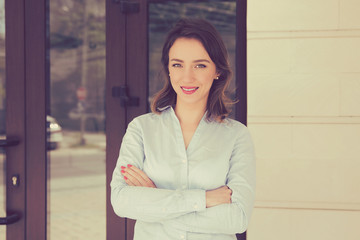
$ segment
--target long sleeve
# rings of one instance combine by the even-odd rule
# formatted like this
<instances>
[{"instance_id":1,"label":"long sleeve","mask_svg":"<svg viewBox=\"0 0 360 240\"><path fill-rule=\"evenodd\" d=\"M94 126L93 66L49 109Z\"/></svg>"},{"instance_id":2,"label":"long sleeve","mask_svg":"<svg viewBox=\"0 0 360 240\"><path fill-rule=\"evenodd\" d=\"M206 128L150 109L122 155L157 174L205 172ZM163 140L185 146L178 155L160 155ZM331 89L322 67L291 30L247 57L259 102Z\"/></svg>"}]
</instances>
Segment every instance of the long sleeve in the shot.
<instances>
[{"instance_id":1,"label":"long sleeve","mask_svg":"<svg viewBox=\"0 0 360 240\"><path fill-rule=\"evenodd\" d=\"M251 138L247 128L243 127L239 136L234 146L230 161L230 167L227 179L227 185L232 191L232 204L224 204L209 208L204 211L198 212L193 212L167 221L163 224L168 224L175 228L186 231L192 232L218 234L220 233L229 234L241 233L246 231L250 220L255 198L255 159L253 146Z\"/></svg>"},{"instance_id":2,"label":"long sleeve","mask_svg":"<svg viewBox=\"0 0 360 240\"><path fill-rule=\"evenodd\" d=\"M168 107L160 114L149 113L138 117L131 122L123 139L116 167L115 167L111 184L111 203L116 214L121 217L137 219L134 234L134 239L185 239L192 240L197 239L232 240L236 238L234 233L240 233L246 230L252 212L255 188L255 160L252 142L247 128L236 120L228 119L222 123L206 120L204 115L197 128L187 148L185 148L181 126L172 107ZM121 166L127 166L129 163L142 170L155 184L159 188L132 187L127 185L121 173ZM232 203L206 208L206 190L215 189L226 184L232 191Z\"/></svg>"},{"instance_id":3,"label":"long sleeve","mask_svg":"<svg viewBox=\"0 0 360 240\"><path fill-rule=\"evenodd\" d=\"M209 208L208 207L205 211L189 213L185 215L162 222L177 229L190 232L202 233L217 234L233 234L245 232L247 225L243 223L247 222L247 220L240 208L234 203L230 204L224 204Z\"/></svg>"},{"instance_id":4,"label":"long sleeve","mask_svg":"<svg viewBox=\"0 0 360 240\"><path fill-rule=\"evenodd\" d=\"M199 189L177 190L159 189L128 186L123 179L121 172L121 166L127 166L127 164L131 164L143 170L144 154L144 147L141 128L134 119L129 125L126 133L123 139L116 167L113 173L113 177L111 183L111 203L116 214L121 217L125 217L150 222L157 222L178 217L188 213L204 210L206 206L205 197L205 191Z\"/></svg>"}]
</instances>

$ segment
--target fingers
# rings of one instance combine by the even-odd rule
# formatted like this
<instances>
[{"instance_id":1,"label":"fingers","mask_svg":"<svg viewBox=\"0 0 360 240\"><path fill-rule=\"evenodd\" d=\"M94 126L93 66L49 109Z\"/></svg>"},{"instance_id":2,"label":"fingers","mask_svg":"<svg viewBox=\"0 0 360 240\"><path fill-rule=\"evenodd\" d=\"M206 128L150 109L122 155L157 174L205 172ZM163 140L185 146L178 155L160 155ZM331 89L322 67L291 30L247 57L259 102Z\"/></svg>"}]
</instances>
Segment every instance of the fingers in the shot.
<instances>
[{"instance_id":1,"label":"fingers","mask_svg":"<svg viewBox=\"0 0 360 240\"><path fill-rule=\"evenodd\" d=\"M228 190L229 195L230 195L229 199L229 203L232 203L232 199L231 198L232 194L232 190L228 187L226 186Z\"/></svg>"},{"instance_id":2,"label":"fingers","mask_svg":"<svg viewBox=\"0 0 360 240\"><path fill-rule=\"evenodd\" d=\"M121 172L124 177L125 182L129 185L132 186L142 186L142 184L137 177L127 173L124 169L122 170L121 171Z\"/></svg>"},{"instance_id":3,"label":"fingers","mask_svg":"<svg viewBox=\"0 0 360 240\"><path fill-rule=\"evenodd\" d=\"M144 181L148 183L153 181L150 180L150 179L144 172L137 168L132 166L133 167L129 167L129 170L135 172L135 173L140 175Z\"/></svg>"},{"instance_id":4,"label":"fingers","mask_svg":"<svg viewBox=\"0 0 360 240\"><path fill-rule=\"evenodd\" d=\"M124 179L127 184L131 186L139 186L156 188L155 184L154 184L148 176L142 171L134 166L133 166L129 164L128 167L126 167L122 166L121 174L124 176Z\"/></svg>"},{"instance_id":5,"label":"fingers","mask_svg":"<svg viewBox=\"0 0 360 240\"><path fill-rule=\"evenodd\" d=\"M150 179L148 177L144 172L134 166L129 165L129 168L128 166L127 170L129 174L134 176L138 176L138 179L139 177L140 182L145 183L149 182Z\"/></svg>"},{"instance_id":6,"label":"fingers","mask_svg":"<svg viewBox=\"0 0 360 240\"><path fill-rule=\"evenodd\" d=\"M229 187L225 185L224 187L223 185L223 187L226 193L227 192L231 197L232 195L232 191Z\"/></svg>"},{"instance_id":7,"label":"fingers","mask_svg":"<svg viewBox=\"0 0 360 240\"><path fill-rule=\"evenodd\" d=\"M220 194L222 194L224 201L224 202L229 203L231 203L232 190L227 186L226 185L219 188L220 191L221 189Z\"/></svg>"},{"instance_id":8,"label":"fingers","mask_svg":"<svg viewBox=\"0 0 360 240\"><path fill-rule=\"evenodd\" d=\"M139 186L143 186L146 182L142 176L137 172L139 171L134 171L135 168L137 168L130 165L128 165L128 168L124 167L122 167L122 171L121 171L124 176L125 177L126 177L134 184Z\"/></svg>"},{"instance_id":9,"label":"fingers","mask_svg":"<svg viewBox=\"0 0 360 240\"><path fill-rule=\"evenodd\" d=\"M232 191L229 187L225 186L223 186L216 189L206 191L206 207L211 207L216 206L222 204L231 203L231 199Z\"/></svg>"}]
</instances>

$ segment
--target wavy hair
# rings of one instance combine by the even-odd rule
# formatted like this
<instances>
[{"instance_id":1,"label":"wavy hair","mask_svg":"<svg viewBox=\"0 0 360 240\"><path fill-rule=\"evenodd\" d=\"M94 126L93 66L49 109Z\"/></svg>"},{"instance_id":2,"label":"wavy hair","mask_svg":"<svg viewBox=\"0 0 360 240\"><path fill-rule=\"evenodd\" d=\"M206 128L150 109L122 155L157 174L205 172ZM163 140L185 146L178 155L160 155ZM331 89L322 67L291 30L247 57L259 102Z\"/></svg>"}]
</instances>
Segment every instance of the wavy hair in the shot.
<instances>
[{"instance_id":1,"label":"wavy hair","mask_svg":"<svg viewBox=\"0 0 360 240\"><path fill-rule=\"evenodd\" d=\"M163 47L161 60L163 67L164 76L166 79L165 83L162 89L155 94L151 106L152 112L160 114L162 110L161 109L169 105L176 105L176 93L172 87L170 80L168 67L169 61L169 52L171 47L178 38L198 39L201 42L216 67L217 72L220 74L219 79L215 79L210 89L206 108L207 112L206 119L221 121L227 117L231 111L230 106L235 103L226 95L226 91L230 83L232 73L231 72L228 57L228 53L220 35L213 25L206 21L201 19L180 19L168 34Z\"/></svg>"}]
</instances>

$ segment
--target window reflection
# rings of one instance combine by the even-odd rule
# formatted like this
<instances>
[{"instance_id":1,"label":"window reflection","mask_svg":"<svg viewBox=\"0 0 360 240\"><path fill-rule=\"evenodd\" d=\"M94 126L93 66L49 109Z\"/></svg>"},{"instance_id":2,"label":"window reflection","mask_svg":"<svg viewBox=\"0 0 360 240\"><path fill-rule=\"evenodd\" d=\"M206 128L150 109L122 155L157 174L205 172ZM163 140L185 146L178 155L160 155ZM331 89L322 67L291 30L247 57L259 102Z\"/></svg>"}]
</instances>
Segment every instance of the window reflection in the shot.
<instances>
[{"instance_id":1,"label":"window reflection","mask_svg":"<svg viewBox=\"0 0 360 240\"><path fill-rule=\"evenodd\" d=\"M71 239L105 239L106 222L105 167L104 103L105 83L105 1L99 0L50 0L50 7L50 100L48 116L48 171L49 175L48 182L48 239L54 240Z\"/></svg>"}]
</instances>

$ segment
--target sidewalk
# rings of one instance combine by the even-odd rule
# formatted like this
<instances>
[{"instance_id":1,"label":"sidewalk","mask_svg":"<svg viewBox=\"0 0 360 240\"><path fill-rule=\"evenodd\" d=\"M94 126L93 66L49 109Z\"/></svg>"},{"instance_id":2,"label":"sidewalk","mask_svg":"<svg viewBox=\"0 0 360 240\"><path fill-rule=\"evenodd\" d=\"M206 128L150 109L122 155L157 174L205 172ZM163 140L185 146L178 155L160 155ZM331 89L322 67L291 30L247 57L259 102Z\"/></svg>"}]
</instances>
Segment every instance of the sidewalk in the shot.
<instances>
[{"instance_id":1,"label":"sidewalk","mask_svg":"<svg viewBox=\"0 0 360 240\"><path fill-rule=\"evenodd\" d=\"M49 151L49 171L50 179L48 179L48 213L47 240L105 240L106 234L106 188L105 155L106 142L104 133L85 133L84 137L86 141L84 146L79 145L80 133L75 132L63 131L63 141L59 149ZM3 199L5 188L1 184L0 193L0 215L5 217ZM5 240L5 226L0 226L0 240Z\"/></svg>"},{"instance_id":2,"label":"sidewalk","mask_svg":"<svg viewBox=\"0 0 360 240\"><path fill-rule=\"evenodd\" d=\"M85 239L90 240L105 240L106 232L106 206L105 183L105 174L102 176L80 177L75 177L63 179L55 179L51 181L51 189L55 189L50 192L49 211L48 239L55 240L81 240ZM94 182L104 184L95 185Z\"/></svg>"},{"instance_id":3,"label":"sidewalk","mask_svg":"<svg viewBox=\"0 0 360 240\"><path fill-rule=\"evenodd\" d=\"M106 197L105 152L106 143L104 134L85 133L84 137L86 141L84 146L78 145L80 133L76 132L66 132L65 130L63 143L60 149L50 152L50 161L52 165L51 171L64 175L51 177L49 182L48 223L48 240L81 240L85 239L90 240L105 240L106 234Z\"/></svg>"}]
</instances>

